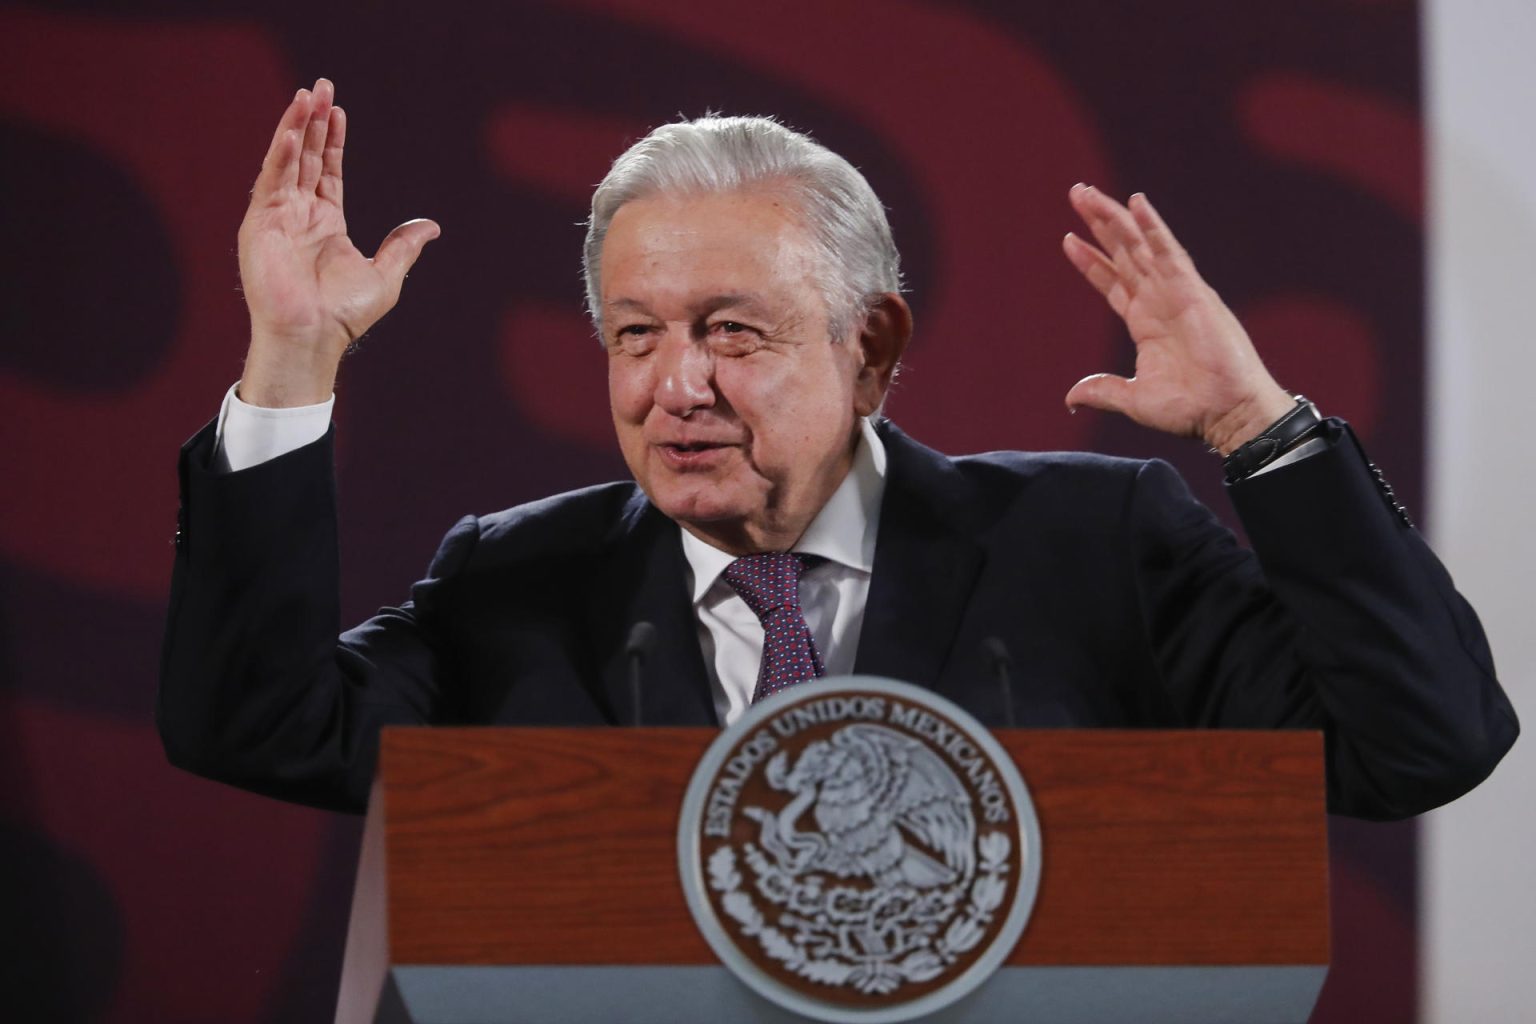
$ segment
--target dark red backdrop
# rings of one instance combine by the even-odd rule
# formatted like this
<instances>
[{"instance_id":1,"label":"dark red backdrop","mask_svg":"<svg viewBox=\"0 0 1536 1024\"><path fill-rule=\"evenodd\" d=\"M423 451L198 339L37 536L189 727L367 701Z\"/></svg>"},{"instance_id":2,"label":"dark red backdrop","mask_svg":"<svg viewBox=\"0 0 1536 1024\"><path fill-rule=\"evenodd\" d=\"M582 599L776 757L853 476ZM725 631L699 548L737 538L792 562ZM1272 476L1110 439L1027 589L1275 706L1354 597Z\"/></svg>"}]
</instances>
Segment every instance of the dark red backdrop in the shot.
<instances>
[{"instance_id":1,"label":"dark red backdrop","mask_svg":"<svg viewBox=\"0 0 1536 1024\"><path fill-rule=\"evenodd\" d=\"M912 285L920 336L890 414L918 437L943 449L1083 447L1173 459L1204 498L1226 512L1213 463L1197 449L1095 414L1065 415L1060 396L1084 372L1128 367L1130 349L1110 316L1059 256L1067 186L1085 179L1117 193L1146 189L1253 331L1278 377L1354 421L1410 502L1419 495L1423 368L1417 7L1412 1L1300 0L1288 4L916 2L578 0L539 4L271 4L148 1L0 7L0 239L3 357L0 368L0 861L8 894L0 920L0 1002L26 1021L266 1022L329 1019L357 834L356 822L264 801L184 776L165 765L150 721L173 524L175 447L209 417L239 369L244 327L233 254L234 231L273 121L296 86L330 75L349 111L348 199L354 236L371 244L405 216L433 215L445 229L409 282L405 301L346 366L339 402L346 608L354 618L401 597L452 519L622 474L606 415L602 357L579 314L578 252L587 192L625 141L681 111L774 112L853 159L889 205ZM1335 838L1336 965L1317 1020L1409 1021L1415 997L1413 828L1338 823Z\"/></svg>"}]
</instances>

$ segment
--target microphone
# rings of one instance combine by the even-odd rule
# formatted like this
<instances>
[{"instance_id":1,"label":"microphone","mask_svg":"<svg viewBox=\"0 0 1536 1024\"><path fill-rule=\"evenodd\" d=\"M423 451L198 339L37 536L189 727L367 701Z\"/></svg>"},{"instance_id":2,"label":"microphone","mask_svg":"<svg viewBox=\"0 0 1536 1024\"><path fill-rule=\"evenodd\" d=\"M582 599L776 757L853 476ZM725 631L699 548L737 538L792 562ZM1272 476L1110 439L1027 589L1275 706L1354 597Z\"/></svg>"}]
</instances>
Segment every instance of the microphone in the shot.
<instances>
[{"instance_id":1,"label":"microphone","mask_svg":"<svg viewBox=\"0 0 1536 1024\"><path fill-rule=\"evenodd\" d=\"M632 715L632 725L637 727L642 724L641 707L641 681L645 661L655 644L657 631L652 623L642 620L634 624L629 631L625 646L625 655L628 661L630 694Z\"/></svg>"},{"instance_id":2,"label":"microphone","mask_svg":"<svg viewBox=\"0 0 1536 1024\"><path fill-rule=\"evenodd\" d=\"M982 643L983 650L988 657L990 669L997 679L1002 698L1004 723L1007 728L1015 728L1016 724L1011 683L1012 659L1004 642L998 637L994 635L985 638Z\"/></svg>"}]
</instances>

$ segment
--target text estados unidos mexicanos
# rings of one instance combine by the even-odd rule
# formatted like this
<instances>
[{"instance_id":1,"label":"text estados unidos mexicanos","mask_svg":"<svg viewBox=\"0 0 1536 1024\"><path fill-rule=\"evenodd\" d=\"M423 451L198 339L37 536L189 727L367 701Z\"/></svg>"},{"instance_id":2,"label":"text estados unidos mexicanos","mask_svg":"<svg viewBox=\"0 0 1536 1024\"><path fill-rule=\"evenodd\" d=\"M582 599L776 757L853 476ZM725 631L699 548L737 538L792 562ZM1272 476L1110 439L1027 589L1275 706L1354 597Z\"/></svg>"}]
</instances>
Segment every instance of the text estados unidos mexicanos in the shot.
<instances>
[{"instance_id":1,"label":"text estados unidos mexicanos","mask_svg":"<svg viewBox=\"0 0 1536 1024\"><path fill-rule=\"evenodd\" d=\"M965 735L925 710L877 696L835 696L796 705L773 719L767 726L748 737L724 764L706 802L704 835L728 839L740 791L756 767L779 748L779 738L789 738L809 726L849 720L886 722L923 737L945 754L957 770L971 781L977 793L985 820L993 824L1009 821L1011 814L1007 795L985 756Z\"/></svg>"}]
</instances>

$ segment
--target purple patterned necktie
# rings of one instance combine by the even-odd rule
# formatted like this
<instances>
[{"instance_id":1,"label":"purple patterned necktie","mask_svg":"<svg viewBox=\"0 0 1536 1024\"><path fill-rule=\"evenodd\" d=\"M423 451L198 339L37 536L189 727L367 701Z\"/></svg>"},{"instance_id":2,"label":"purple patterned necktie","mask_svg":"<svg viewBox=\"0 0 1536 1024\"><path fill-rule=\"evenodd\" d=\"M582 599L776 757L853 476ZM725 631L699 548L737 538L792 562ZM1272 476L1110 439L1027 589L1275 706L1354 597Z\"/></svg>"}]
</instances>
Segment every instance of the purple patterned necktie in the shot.
<instances>
[{"instance_id":1,"label":"purple patterned necktie","mask_svg":"<svg viewBox=\"0 0 1536 1024\"><path fill-rule=\"evenodd\" d=\"M825 668L801 609L798 590L799 578L814 559L790 552L771 552L738 558L725 569L723 576L761 621L765 633L759 673L752 699L755 703L793 684L825 675Z\"/></svg>"}]
</instances>

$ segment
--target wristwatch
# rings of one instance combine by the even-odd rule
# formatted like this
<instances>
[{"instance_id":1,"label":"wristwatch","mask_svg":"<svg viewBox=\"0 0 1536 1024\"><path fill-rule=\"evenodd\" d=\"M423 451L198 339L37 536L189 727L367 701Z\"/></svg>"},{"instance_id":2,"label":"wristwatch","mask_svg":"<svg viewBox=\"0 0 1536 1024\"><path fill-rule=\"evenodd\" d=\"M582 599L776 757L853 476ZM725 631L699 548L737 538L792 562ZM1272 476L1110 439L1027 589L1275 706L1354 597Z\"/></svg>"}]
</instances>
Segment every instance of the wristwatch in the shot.
<instances>
[{"instance_id":1,"label":"wristwatch","mask_svg":"<svg viewBox=\"0 0 1536 1024\"><path fill-rule=\"evenodd\" d=\"M1258 435L1236 449L1223 459L1224 479L1230 485L1250 476L1313 435L1322 422L1315 403L1298 394L1294 408Z\"/></svg>"}]
</instances>

